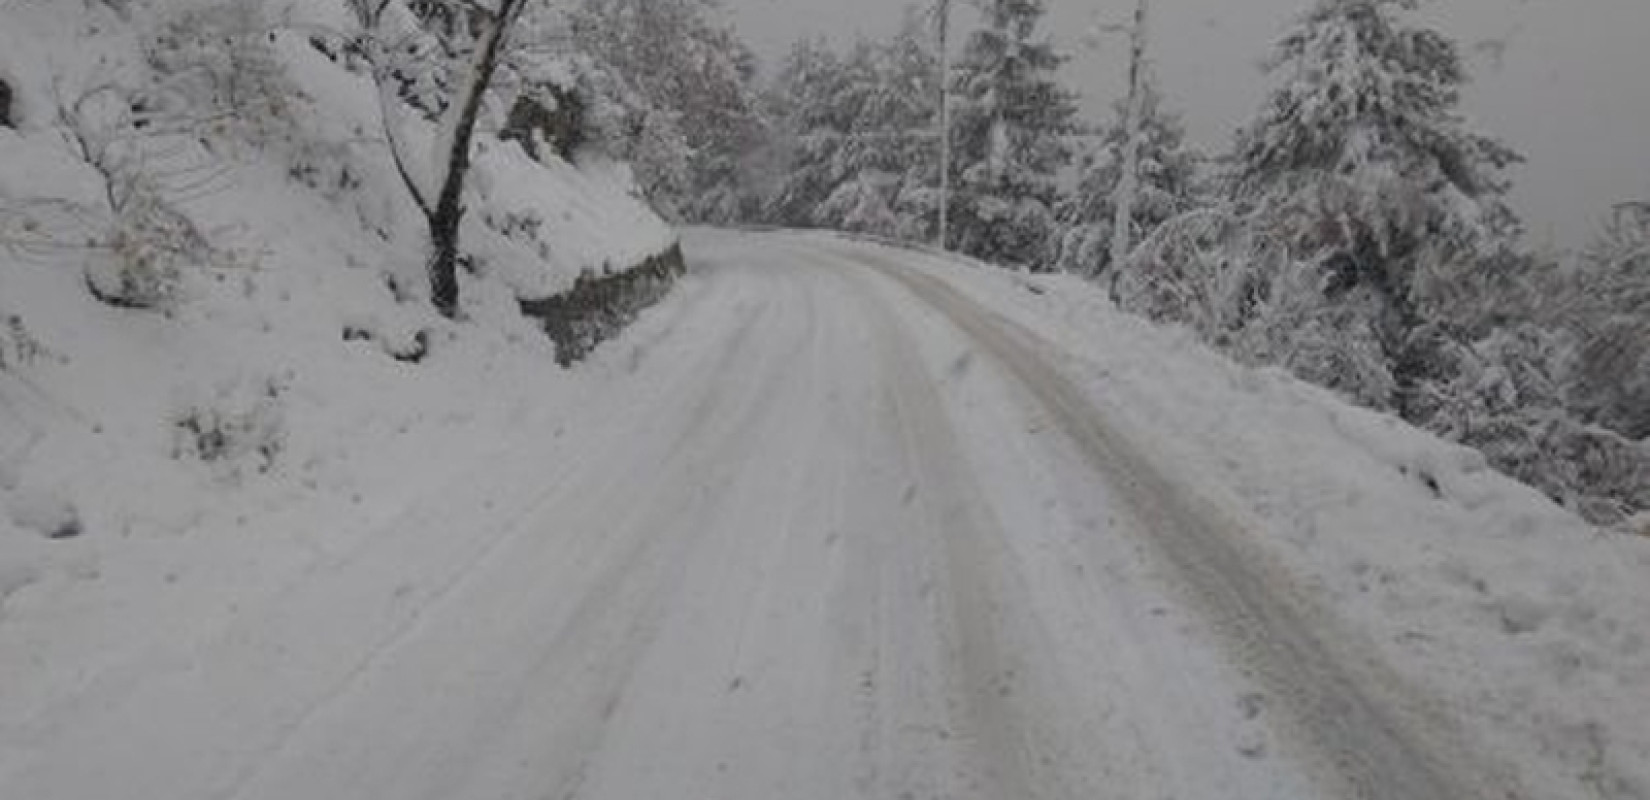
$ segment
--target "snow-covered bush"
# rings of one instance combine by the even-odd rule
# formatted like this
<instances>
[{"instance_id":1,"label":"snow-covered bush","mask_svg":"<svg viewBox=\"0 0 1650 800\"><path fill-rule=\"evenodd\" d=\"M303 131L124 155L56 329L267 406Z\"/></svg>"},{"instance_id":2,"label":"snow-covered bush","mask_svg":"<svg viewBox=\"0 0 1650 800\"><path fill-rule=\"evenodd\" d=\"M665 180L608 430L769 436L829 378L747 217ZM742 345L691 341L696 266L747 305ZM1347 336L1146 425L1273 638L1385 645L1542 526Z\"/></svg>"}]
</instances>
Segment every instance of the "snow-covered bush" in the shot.
<instances>
[{"instance_id":1,"label":"snow-covered bush","mask_svg":"<svg viewBox=\"0 0 1650 800\"><path fill-rule=\"evenodd\" d=\"M198 122L200 129L227 139L259 145L291 138L297 124L294 103L300 96L271 45L277 28L268 16L267 4L258 0L193 0L170 11L144 43L144 59L167 96L187 105L178 112Z\"/></svg>"},{"instance_id":2,"label":"snow-covered bush","mask_svg":"<svg viewBox=\"0 0 1650 800\"><path fill-rule=\"evenodd\" d=\"M210 397L181 403L170 421L173 434L173 459L196 461L209 466L220 479L237 482L250 469L256 474L266 474L273 470L286 445L287 430L283 400L287 390L286 383L277 377L256 380L235 380L217 386Z\"/></svg>"},{"instance_id":3,"label":"snow-covered bush","mask_svg":"<svg viewBox=\"0 0 1650 800\"><path fill-rule=\"evenodd\" d=\"M1246 362L1282 365L1306 379L1483 452L1491 463L1597 522L1614 524L1650 503L1650 381L1650 210L1627 206L1571 274L1515 249L1518 223L1504 204L1503 170L1518 159L1506 147L1470 129L1456 108L1465 74L1453 43L1405 19L1418 5L1412 0L1323 0L1285 38L1272 68L1283 77L1258 119L1240 135L1227 203L1166 221L1113 276L1114 296L1125 309L1184 324Z\"/></svg>"},{"instance_id":4,"label":"snow-covered bush","mask_svg":"<svg viewBox=\"0 0 1650 800\"><path fill-rule=\"evenodd\" d=\"M10 371L32 363L47 355L48 351L26 326L20 316L0 309L0 372Z\"/></svg>"},{"instance_id":5,"label":"snow-covered bush","mask_svg":"<svg viewBox=\"0 0 1650 800\"><path fill-rule=\"evenodd\" d=\"M119 307L162 310L176 299L184 270L208 266L221 260L205 235L169 198L182 189L210 179L202 176L211 167L159 163L168 155L165 140L179 136L178 119L151 106L152 94L111 83L95 87L59 110L59 122L81 160L99 176L103 197L102 209L67 208L69 204L55 204L84 229L79 232L93 256L86 266L87 287L100 300Z\"/></svg>"},{"instance_id":6,"label":"snow-covered bush","mask_svg":"<svg viewBox=\"0 0 1650 800\"><path fill-rule=\"evenodd\" d=\"M1185 325L1245 363L1283 365L1304 379L1341 392L1368 406L1389 410L1397 382L1373 321L1378 319L1379 299L1366 287L1336 285L1334 268L1321 260L1302 259L1251 215L1225 205L1215 205L1175 216L1160 225L1110 277L1112 296L1122 309L1160 321Z\"/></svg>"},{"instance_id":7,"label":"snow-covered bush","mask_svg":"<svg viewBox=\"0 0 1650 800\"><path fill-rule=\"evenodd\" d=\"M135 49L130 53L110 52L83 74L58 74L49 88L56 110L55 126L80 161L97 177L95 193L10 198L0 212L0 244L33 257L81 255L88 290L101 301L120 307L165 310L177 301L188 271L223 265L229 257L212 246L208 236L183 209L185 204L221 189L229 167L219 151L221 144L291 142L294 122L290 104L296 96L274 56L264 4L248 0L188 0L163 5L134 26Z\"/></svg>"},{"instance_id":8,"label":"snow-covered bush","mask_svg":"<svg viewBox=\"0 0 1650 800\"><path fill-rule=\"evenodd\" d=\"M1198 172L1204 158L1186 143L1184 126L1179 116L1163 108L1163 99L1149 75L1142 81L1137 138L1137 179L1135 196L1132 202L1132 242L1144 241L1162 224L1201 205ZM1110 268L1112 228L1117 211L1115 199L1123 178L1123 151L1128 132L1123 122L1128 109L1126 100L1116 105L1116 120L1104 130L1098 142L1081 157L1081 177L1076 188L1059 202L1059 216L1063 227L1057 265L1063 271L1081 275L1098 275Z\"/></svg>"},{"instance_id":9,"label":"snow-covered bush","mask_svg":"<svg viewBox=\"0 0 1650 800\"><path fill-rule=\"evenodd\" d=\"M89 289L100 300L113 306L140 309L164 309L179 299L185 269L209 267L215 259L210 244L191 220L167 202L148 176L136 171L116 175L110 178L124 183L115 193L119 198L113 208L114 217L100 246L109 257L92 260L87 267L86 276Z\"/></svg>"}]
</instances>

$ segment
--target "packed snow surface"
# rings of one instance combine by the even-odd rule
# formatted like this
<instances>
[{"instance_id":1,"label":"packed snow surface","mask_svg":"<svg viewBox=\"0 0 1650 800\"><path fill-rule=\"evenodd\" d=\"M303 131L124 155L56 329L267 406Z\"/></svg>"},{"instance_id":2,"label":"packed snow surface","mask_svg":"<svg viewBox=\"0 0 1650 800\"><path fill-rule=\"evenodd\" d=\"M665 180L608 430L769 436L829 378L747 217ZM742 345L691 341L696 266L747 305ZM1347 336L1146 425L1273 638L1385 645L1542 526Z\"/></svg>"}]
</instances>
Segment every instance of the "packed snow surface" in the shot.
<instances>
[{"instance_id":1,"label":"packed snow surface","mask_svg":"<svg viewBox=\"0 0 1650 800\"><path fill-rule=\"evenodd\" d=\"M111 501L55 493L29 478L31 436L18 436L0 530L0 798L590 798L887 798L1645 798L1650 788L1650 540L1599 534L1466 452L1275 373L1238 368L1177 333L1122 316L1082 281L1016 276L944 258L819 235L702 233L687 240L692 273L670 299L579 371L534 373L529 345L460 326L428 365L365 371L368 383L400 386L406 398L377 415L341 419L325 399L355 379L346 368L291 395L313 415L338 422L340 453L303 440L290 448L328 453L300 470L308 489L282 468L198 499L180 488L123 530ZM255 417L260 392L229 386L212 396ZM86 517L79 535L47 538L76 515ZM6 383L7 402L46 402Z\"/></svg>"}]
</instances>

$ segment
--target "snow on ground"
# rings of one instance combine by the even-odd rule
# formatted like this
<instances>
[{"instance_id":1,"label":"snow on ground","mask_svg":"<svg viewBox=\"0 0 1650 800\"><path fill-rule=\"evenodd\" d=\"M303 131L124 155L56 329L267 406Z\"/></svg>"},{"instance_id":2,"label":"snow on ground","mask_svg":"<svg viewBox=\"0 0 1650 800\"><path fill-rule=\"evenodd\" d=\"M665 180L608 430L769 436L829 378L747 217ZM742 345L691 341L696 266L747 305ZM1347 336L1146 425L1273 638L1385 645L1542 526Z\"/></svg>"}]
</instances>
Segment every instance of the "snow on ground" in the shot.
<instances>
[{"instance_id":1,"label":"snow on ground","mask_svg":"<svg viewBox=\"0 0 1650 800\"><path fill-rule=\"evenodd\" d=\"M1394 418L1360 409L1276 370L1241 367L1201 346L1188 330L1165 329L1118 312L1099 287L1071 277L1015 274L909 250L898 263L940 277L970 298L1047 341L1062 369L1082 382L1092 403L1167 472L1238 519L1308 586L1314 599L1364 635L1409 683L1435 702L1438 719L1458 719L1469 742L1524 775L1530 797L1650 798L1650 571L1650 538L1595 530L1529 488L1489 470L1480 455L1417 430ZM805 238L833 251L863 255L868 246L818 234Z\"/></svg>"},{"instance_id":2,"label":"snow on ground","mask_svg":"<svg viewBox=\"0 0 1650 800\"><path fill-rule=\"evenodd\" d=\"M423 223L404 193L383 146L371 84L322 56L309 36L335 23L339 3L296 3L267 40L289 83L274 137L249 128L157 140L142 167L212 243L212 258L182 267L175 300L149 311L110 307L88 293L84 269L113 260L107 251L82 245L111 225L101 179L76 154L57 112L102 83L145 81L141 41L152 41L161 13L120 19L107 3L7 2L0 25L0 73L18 89L19 129L0 128L0 471L0 717L15 723L96 682L128 680L152 644L213 629L244 603L357 546L359 533L387 526L411 501L438 493L512 445L521 430L545 430L569 404L603 382L601 365L574 376L555 367L553 346L517 309L516 300L566 289L583 270L622 269L673 244L674 232L633 197L628 171L615 164L530 163L516 146L489 141L480 157L465 244L478 255L477 273L464 279L466 323L447 323L423 301ZM13 749L27 745L14 728L0 745L0 776Z\"/></svg>"},{"instance_id":3,"label":"snow on ground","mask_svg":"<svg viewBox=\"0 0 1650 800\"><path fill-rule=\"evenodd\" d=\"M959 798L1096 797L1638 798L1646 796L1650 541L1596 532L1462 451L1276 373L1236 367L1181 334L1119 315L1093 286L1062 278L1026 277L819 235L699 233L686 242L693 273L668 301L572 377L551 369L548 343L506 314L508 287L477 282L477 323L443 326L418 303L398 304L374 269L272 269L203 283L171 317L111 311L85 297L74 272L31 269L3 273L45 303L28 325L56 352L2 383L6 464L0 539L0 794L36 797L475 797ZM255 446L215 465L173 456L176 411L209 408L255 436L285 432L269 475ZM417 367L391 359L381 341L342 342L341 326L362 324L393 337L428 329L432 354ZM290 224L349 244L351 231L318 213Z\"/></svg>"}]
</instances>

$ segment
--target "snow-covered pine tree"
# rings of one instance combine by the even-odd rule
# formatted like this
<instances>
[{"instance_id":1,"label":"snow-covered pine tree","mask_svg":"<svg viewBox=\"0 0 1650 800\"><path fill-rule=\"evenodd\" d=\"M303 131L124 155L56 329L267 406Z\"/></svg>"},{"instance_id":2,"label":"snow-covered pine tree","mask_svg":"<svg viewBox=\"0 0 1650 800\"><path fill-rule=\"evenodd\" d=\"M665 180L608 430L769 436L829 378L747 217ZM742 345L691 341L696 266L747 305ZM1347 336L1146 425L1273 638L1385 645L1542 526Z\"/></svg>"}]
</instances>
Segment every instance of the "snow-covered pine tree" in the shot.
<instances>
[{"instance_id":1,"label":"snow-covered pine tree","mask_svg":"<svg viewBox=\"0 0 1650 800\"><path fill-rule=\"evenodd\" d=\"M1585 252L1562 311L1562 325L1572 331L1580 343L1572 378L1566 388L1570 404L1589 421L1609 428L1633 440L1650 440L1650 203L1626 203L1619 206L1596 242Z\"/></svg>"},{"instance_id":2,"label":"snow-covered pine tree","mask_svg":"<svg viewBox=\"0 0 1650 800\"><path fill-rule=\"evenodd\" d=\"M922 41L921 18L909 13L902 30L887 42L860 41L843 57L816 40L798 43L783 64L772 92L769 106L789 142L784 175L769 199L768 218L777 224L845 229L913 239L927 237L932 227L934 162L931 124L937 87L932 54Z\"/></svg>"},{"instance_id":3,"label":"snow-covered pine tree","mask_svg":"<svg viewBox=\"0 0 1650 800\"><path fill-rule=\"evenodd\" d=\"M822 227L890 235L897 226L892 200L897 193L899 157L903 138L908 132L886 127L898 110L898 98L888 93L879 46L861 39L843 62L839 94L832 100L841 129L814 131L818 155L827 156L823 165L830 193L812 209L808 223Z\"/></svg>"},{"instance_id":4,"label":"snow-covered pine tree","mask_svg":"<svg viewBox=\"0 0 1650 800\"><path fill-rule=\"evenodd\" d=\"M840 179L836 188L816 212L815 222L826 226L914 239L928 238L933 212L932 186L936 168L931 126L937 89L934 55L923 40L922 19L908 12L903 28L891 40L858 47L847 63L847 87L843 98L850 123L841 143L836 171Z\"/></svg>"},{"instance_id":5,"label":"snow-covered pine tree","mask_svg":"<svg viewBox=\"0 0 1650 800\"><path fill-rule=\"evenodd\" d=\"M937 232L939 154L936 147L936 121L940 117L939 98L941 83L940 62L932 40L930 17L913 7L907 9L902 27L878 51L879 88L867 110L875 120L875 129L895 134L885 147L886 158L880 168L895 178L892 183L895 193L889 201L895 213L896 229L884 232L905 240L931 240Z\"/></svg>"},{"instance_id":6,"label":"snow-covered pine tree","mask_svg":"<svg viewBox=\"0 0 1650 800\"><path fill-rule=\"evenodd\" d=\"M846 94L848 75L842 58L822 38L807 38L795 42L781 63L763 99L768 117L772 119L783 166L775 184L766 190L762 219L781 226L800 227L812 224L814 211L836 188L839 177L833 168L841 138L852 122L837 100Z\"/></svg>"},{"instance_id":7,"label":"snow-covered pine tree","mask_svg":"<svg viewBox=\"0 0 1650 800\"><path fill-rule=\"evenodd\" d=\"M1142 80L1139 119L1137 185L1131 213L1134 242L1142 241L1165 222L1199 205L1199 170L1204 157L1186 143L1184 126L1179 115L1163 108L1162 96L1149 76ZM1120 100L1114 107L1116 118L1102 133L1096 145L1082 156L1081 178L1075 190L1060 202L1060 218L1063 228L1058 266L1064 271L1087 276L1099 276L1111 267L1110 243L1116 210L1116 196L1123 173L1122 151L1127 133L1122 122L1128 100Z\"/></svg>"},{"instance_id":8,"label":"snow-covered pine tree","mask_svg":"<svg viewBox=\"0 0 1650 800\"><path fill-rule=\"evenodd\" d=\"M716 17L714 5L707 0L583 0L571 11L573 40L597 61L612 68L655 107L673 113L690 150L688 185L679 196L653 198L660 207L677 209L690 221L725 222L745 214L744 162L762 141L764 124L758 113L753 85L756 69L755 55L736 33Z\"/></svg>"},{"instance_id":9,"label":"snow-covered pine tree","mask_svg":"<svg viewBox=\"0 0 1650 800\"><path fill-rule=\"evenodd\" d=\"M1293 309L1269 331L1276 355L1316 382L1346 390L1377 406L1400 405L1433 368L1426 343L1451 324L1452 305L1462 299L1460 278L1510 247L1519 225L1502 200L1508 186L1502 172L1520 158L1505 145L1472 129L1457 109L1466 75L1455 43L1408 20L1419 0L1320 0L1283 39L1269 69L1280 80L1257 119L1240 133L1236 155L1235 189L1265 232L1292 254L1290 268L1312 270L1308 279L1273 277L1274 287L1294 286L1309 296L1266 298L1271 306ZM1377 355L1378 363L1347 363Z\"/></svg>"},{"instance_id":10,"label":"snow-covered pine tree","mask_svg":"<svg viewBox=\"0 0 1650 800\"><path fill-rule=\"evenodd\" d=\"M1041 268L1051 265L1058 249L1058 226L1054 208L1058 194L1057 173L1069 163L1072 155L1066 137L1075 127L1076 108L1073 94L1055 81L1055 73L1065 60L1046 39L1037 37L1037 28L1046 11L1042 0L988 0L982 9L983 26L970 35L952 77L957 106L952 127L956 195L953 202L951 244L960 251L990 261Z\"/></svg>"}]
</instances>

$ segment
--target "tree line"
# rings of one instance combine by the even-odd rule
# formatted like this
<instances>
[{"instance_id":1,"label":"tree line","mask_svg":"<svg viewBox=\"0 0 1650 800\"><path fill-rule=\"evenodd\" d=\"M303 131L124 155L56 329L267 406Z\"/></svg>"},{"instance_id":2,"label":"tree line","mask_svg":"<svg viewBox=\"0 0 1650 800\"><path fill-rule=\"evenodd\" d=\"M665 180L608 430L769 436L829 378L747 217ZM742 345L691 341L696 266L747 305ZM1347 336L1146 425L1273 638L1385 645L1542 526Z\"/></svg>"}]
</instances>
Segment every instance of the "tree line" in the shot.
<instances>
[{"instance_id":1,"label":"tree line","mask_svg":"<svg viewBox=\"0 0 1650 800\"><path fill-rule=\"evenodd\" d=\"M1506 201L1519 153L1469 122L1460 107L1468 73L1458 44L1420 20L1417 0L1318 0L1286 29L1265 64L1273 88L1224 153L1199 153L1152 77L1146 0L1130 23L1129 91L1099 124L1084 120L1059 72L1065 60L1042 29L1043 0L981 0L978 25L943 76L934 8L913 9L893 36L837 49L816 38L796 43L759 94L767 174L747 184L744 221L864 232L916 242L936 242L942 204L950 207L945 247L991 262L1030 270L1068 272L1099 280L1123 309L1189 328L1248 364L1271 364L1484 452L1491 463L1599 522L1617 522L1650 504L1650 205L1623 201L1592 247L1573 255L1544 255L1525 246L1523 224ZM950 105L948 170L942 182L941 103Z\"/></svg>"}]
</instances>

